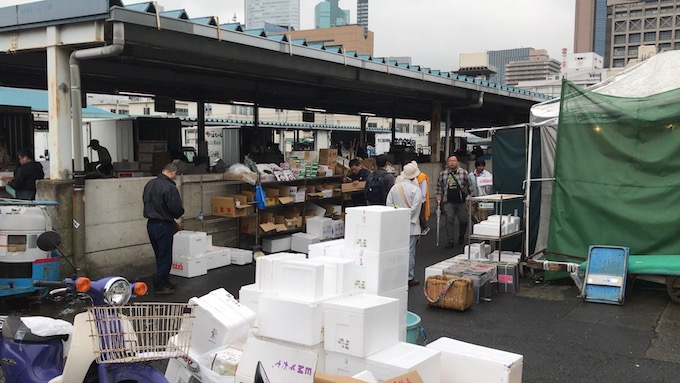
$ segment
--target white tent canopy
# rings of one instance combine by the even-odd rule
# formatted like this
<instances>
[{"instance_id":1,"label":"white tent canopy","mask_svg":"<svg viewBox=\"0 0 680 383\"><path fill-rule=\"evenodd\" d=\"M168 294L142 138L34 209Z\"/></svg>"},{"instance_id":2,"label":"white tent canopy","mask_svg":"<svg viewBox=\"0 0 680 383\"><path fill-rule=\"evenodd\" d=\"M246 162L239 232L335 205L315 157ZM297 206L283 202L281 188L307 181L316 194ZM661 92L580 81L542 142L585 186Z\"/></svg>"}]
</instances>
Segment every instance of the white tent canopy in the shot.
<instances>
[{"instance_id":1,"label":"white tent canopy","mask_svg":"<svg viewBox=\"0 0 680 383\"><path fill-rule=\"evenodd\" d=\"M636 65L624 70L618 74L604 81L587 88L587 89L597 93L621 97L637 98L649 96L680 88L680 50L660 53ZM539 128L541 132L541 176L543 180L553 178L560 102L560 98L534 105L530 111L530 126ZM541 194L541 207L538 234L535 249L545 249L547 245L552 194L552 181L542 183ZM527 191L532 180L527 179Z\"/></svg>"}]
</instances>

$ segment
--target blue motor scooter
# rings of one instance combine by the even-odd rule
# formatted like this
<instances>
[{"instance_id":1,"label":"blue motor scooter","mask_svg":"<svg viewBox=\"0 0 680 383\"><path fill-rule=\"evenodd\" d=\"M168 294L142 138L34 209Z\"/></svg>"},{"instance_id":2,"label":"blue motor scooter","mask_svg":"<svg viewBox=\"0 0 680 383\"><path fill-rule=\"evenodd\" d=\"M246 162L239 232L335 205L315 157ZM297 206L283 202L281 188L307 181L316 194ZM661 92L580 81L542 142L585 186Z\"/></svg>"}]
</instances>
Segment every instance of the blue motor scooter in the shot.
<instances>
[{"instance_id":1,"label":"blue motor scooter","mask_svg":"<svg viewBox=\"0 0 680 383\"><path fill-rule=\"evenodd\" d=\"M159 383L168 381L162 373L143 362L187 355L192 331L193 307L186 304L148 303L125 306L131 297L145 295L148 287L142 282L131 283L122 277L107 277L93 282L85 277L67 278L62 281L35 281L36 286L51 288L50 296L88 297L93 304L87 311L77 314L72 325L65 321L43 317L8 316L3 323L0 341L0 367L6 383L71 383L75 382L102 383L140 382ZM46 232L38 238L39 247L56 247L60 240L55 232Z\"/></svg>"}]
</instances>

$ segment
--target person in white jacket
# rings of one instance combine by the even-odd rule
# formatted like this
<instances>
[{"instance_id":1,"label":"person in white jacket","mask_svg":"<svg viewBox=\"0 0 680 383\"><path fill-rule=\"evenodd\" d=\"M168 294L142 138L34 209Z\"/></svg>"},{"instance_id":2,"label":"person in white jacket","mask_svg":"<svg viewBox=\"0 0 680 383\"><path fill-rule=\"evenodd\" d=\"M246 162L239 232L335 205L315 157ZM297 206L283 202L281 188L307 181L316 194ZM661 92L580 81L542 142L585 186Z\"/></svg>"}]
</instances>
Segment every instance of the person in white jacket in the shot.
<instances>
[{"instance_id":1,"label":"person in white jacket","mask_svg":"<svg viewBox=\"0 0 680 383\"><path fill-rule=\"evenodd\" d=\"M416 179L420 172L415 164L409 163L404 166L400 175L396 180L394 185L390 190L387 196L386 206L411 209L410 220L409 259L408 286L417 286L420 282L414 278L414 270L416 250L416 244L421 231L419 220L423 199L422 193Z\"/></svg>"}]
</instances>

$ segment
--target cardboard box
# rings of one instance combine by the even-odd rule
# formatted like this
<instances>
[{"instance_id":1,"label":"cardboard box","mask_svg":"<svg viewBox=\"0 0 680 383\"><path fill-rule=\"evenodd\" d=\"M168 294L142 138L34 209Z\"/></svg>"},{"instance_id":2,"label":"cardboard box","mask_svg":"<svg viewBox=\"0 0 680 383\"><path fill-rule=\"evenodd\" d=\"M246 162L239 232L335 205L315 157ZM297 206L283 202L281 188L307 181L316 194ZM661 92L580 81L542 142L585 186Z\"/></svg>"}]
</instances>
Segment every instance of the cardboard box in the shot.
<instances>
[{"instance_id":1,"label":"cardboard box","mask_svg":"<svg viewBox=\"0 0 680 383\"><path fill-rule=\"evenodd\" d=\"M254 206L247 204L247 196L243 195L231 195L229 196L218 196L212 197L212 214L216 216L227 217L242 217L246 216L254 211Z\"/></svg>"},{"instance_id":2,"label":"cardboard box","mask_svg":"<svg viewBox=\"0 0 680 383\"><path fill-rule=\"evenodd\" d=\"M288 197L295 198L296 193L298 189L298 187L289 185L279 186L279 196L282 197Z\"/></svg>"},{"instance_id":3,"label":"cardboard box","mask_svg":"<svg viewBox=\"0 0 680 383\"><path fill-rule=\"evenodd\" d=\"M364 181L359 181L355 187L353 182L350 182L344 183L341 185L341 189L343 193L349 192L362 191L365 189L366 182Z\"/></svg>"},{"instance_id":4,"label":"cardboard box","mask_svg":"<svg viewBox=\"0 0 680 383\"><path fill-rule=\"evenodd\" d=\"M338 154L336 149L326 148L328 149L320 149L319 152L319 159L318 163L320 164L327 165L334 165L337 161Z\"/></svg>"},{"instance_id":5,"label":"cardboard box","mask_svg":"<svg viewBox=\"0 0 680 383\"><path fill-rule=\"evenodd\" d=\"M250 204L254 204L254 192L246 190L242 191L239 193L247 197L247 203Z\"/></svg>"},{"instance_id":6,"label":"cardboard box","mask_svg":"<svg viewBox=\"0 0 680 383\"><path fill-rule=\"evenodd\" d=\"M278 203L278 199L280 195L279 193L279 189L277 188L266 188L264 189L266 198L265 201L266 206L274 206Z\"/></svg>"}]
</instances>

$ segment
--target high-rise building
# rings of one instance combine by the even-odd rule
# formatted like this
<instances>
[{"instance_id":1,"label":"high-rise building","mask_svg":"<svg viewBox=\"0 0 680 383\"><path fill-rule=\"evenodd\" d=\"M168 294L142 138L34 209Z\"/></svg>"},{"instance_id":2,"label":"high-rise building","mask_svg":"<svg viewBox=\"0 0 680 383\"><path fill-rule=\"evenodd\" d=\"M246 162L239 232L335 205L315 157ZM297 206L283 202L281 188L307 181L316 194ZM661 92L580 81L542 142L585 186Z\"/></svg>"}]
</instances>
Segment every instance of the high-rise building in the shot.
<instances>
[{"instance_id":1,"label":"high-rise building","mask_svg":"<svg viewBox=\"0 0 680 383\"><path fill-rule=\"evenodd\" d=\"M489 66L497 69L497 73L489 75L489 81L495 83L502 84L506 84L504 69L509 62L514 61L529 60L530 52L535 49L528 47L530 48L521 48L493 51L488 51L489 59Z\"/></svg>"},{"instance_id":2,"label":"high-rise building","mask_svg":"<svg viewBox=\"0 0 680 383\"><path fill-rule=\"evenodd\" d=\"M266 23L280 26L296 30L300 30L300 0L245 0L245 24L247 29L257 29L264 28Z\"/></svg>"},{"instance_id":3,"label":"high-rise building","mask_svg":"<svg viewBox=\"0 0 680 383\"><path fill-rule=\"evenodd\" d=\"M607 10L607 0L576 0L576 7L574 37L574 53L581 53L594 52L603 57L605 56L606 42Z\"/></svg>"},{"instance_id":4,"label":"high-rise building","mask_svg":"<svg viewBox=\"0 0 680 383\"><path fill-rule=\"evenodd\" d=\"M638 53L642 46L654 46L657 52L668 50L680 50L680 21L680 3L676 0L576 0L576 23L574 49L576 53L591 51L603 55L598 51L604 45L604 65L608 68L624 68L630 60L638 59ZM601 43L601 37L604 32L604 43ZM593 48L588 49L591 43Z\"/></svg>"},{"instance_id":5,"label":"high-rise building","mask_svg":"<svg viewBox=\"0 0 680 383\"><path fill-rule=\"evenodd\" d=\"M505 67L505 84L511 86L515 86L521 81L545 80L549 77L560 73L561 67L561 63L554 59L550 59L545 49L539 50L531 50L528 59L509 62Z\"/></svg>"},{"instance_id":6,"label":"high-rise building","mask_svg":"<svg viewBox=\"0 0 680 383\"><path fill-rule=\"evenodd\" d=\"M345 25L350 25L350 14L349 10L343 10L339 8L338 1L340 0L326 0L315 5L315 28L326 28Z\"/></svg>"},{"instance_id":7,"label":"high-rise building","mask_svg":"<svg viewBox=\"0 0 680 383\"><path fill-rule=\"evenodd\" d=\"M368 29L369 12L368 11L368 0L357 0L357 24L365 28L366 29Z\"/></svg>"}]
</instances>

